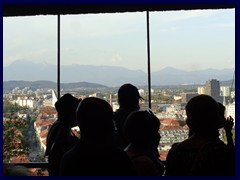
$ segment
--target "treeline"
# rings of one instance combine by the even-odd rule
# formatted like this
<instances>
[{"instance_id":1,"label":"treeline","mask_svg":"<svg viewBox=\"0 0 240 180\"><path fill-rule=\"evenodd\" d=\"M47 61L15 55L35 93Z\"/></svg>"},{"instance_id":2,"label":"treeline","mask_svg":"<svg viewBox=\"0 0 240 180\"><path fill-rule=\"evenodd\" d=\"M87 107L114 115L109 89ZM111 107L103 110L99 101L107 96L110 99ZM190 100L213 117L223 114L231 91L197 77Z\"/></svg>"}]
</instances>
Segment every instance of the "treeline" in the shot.
<instances>
[{"instance_id":1,"label":"treeline","mask_svg":"<svg viewBox=\"0 0 240 180\"><path fill-rule=\"evenodd\" d=\"M22 89L26 87L30 87L30 89L34 91L38 89L55 89L57 88L57 84L56 82L48 81L4 81L3 84L3 90L6 91L10 91L15 88L18 87L21 89ZM108 87L100 84L84 82L77 82L75 83L61 83L61 89L66 89L83 88L106 88Z\"/></svg>"}]
</instances>

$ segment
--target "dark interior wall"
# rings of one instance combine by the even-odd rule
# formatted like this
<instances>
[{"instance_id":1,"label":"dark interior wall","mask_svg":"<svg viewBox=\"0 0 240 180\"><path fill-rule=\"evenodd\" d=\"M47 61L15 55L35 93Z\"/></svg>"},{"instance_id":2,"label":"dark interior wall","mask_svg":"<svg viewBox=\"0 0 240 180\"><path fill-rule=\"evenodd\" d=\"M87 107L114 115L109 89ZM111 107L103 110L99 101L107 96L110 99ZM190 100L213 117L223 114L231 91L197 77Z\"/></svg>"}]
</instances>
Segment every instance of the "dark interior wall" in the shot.
<instances>
[{"instance_id":1,"label":"dark interior wall","mask_svg":"<svg viewBox=\"0 0 240 180\"><path fill-rule=\"evenodd\" d=\"M156 11L179 10L183 10L206 9L218 9L235 8L235 4L134 4L130 5L118 4L98 4L100 5L95 4L91 5L83 4L3 4L3 17L14 16L19 16L42 15L52 15L63 14L61 15L68 14L75 14L98 13L106 13L127 12L150 11Z\"/></svg>"}]
</instances>

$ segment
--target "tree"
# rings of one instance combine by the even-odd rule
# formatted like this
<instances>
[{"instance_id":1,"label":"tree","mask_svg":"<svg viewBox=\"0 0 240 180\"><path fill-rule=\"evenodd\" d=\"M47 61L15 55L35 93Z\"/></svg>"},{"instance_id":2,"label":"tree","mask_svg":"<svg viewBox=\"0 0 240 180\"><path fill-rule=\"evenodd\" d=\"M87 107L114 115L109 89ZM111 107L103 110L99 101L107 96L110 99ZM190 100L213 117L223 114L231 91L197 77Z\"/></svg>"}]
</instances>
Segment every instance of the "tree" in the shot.
<instances>
[{"instance_id":1,"label":"tree","mask_svg":"<svg viewBox=\"0 0 240 180\"><path fill-rule=\"evenodd\" d=\"M18 156L24 154L28 154L28 144L26 139L27 133L28 125L24 120L20 119L12 119L8 120L4 120L3 123L3 152L4 162L9 162L13 157Z\"/></svg>"}]
</instances>

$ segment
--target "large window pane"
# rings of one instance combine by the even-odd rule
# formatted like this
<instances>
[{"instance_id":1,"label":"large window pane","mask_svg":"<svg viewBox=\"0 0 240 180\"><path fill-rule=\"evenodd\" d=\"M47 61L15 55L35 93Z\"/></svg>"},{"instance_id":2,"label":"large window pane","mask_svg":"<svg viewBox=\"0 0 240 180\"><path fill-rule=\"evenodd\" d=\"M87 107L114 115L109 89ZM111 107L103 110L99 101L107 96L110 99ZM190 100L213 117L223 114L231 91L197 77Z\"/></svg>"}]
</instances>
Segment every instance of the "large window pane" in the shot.
<instances>
[{"instance_id":1,"label":"large window pane","mask_svg":"<svg viewBox=\"0 0 240 180\"><path fill-rule=\"evenodd\" d=\"M222 102L227 106L230 101L232 105L233 98L230 97L230 91L234 92L234 87L231 86L234 81L233 77L235 68L235 9L228 10L202 10L182 11L150 12L151 36L151 54L152 84L153 94L152 92L153 107L156 107L157 115L162 123L161 128L161 140L160 144L161 154L161 158L165 159L168 150L173 143L182 141L188 137L188 128L185 124L186 116L184 108L189 99L194 96L202 93L207 94L206 81L212 79L216 79L216 83L220 82L218 89L216 100ZM223 91L226 92L227 88L229 93L223 96L219 94ZM205 86L205 92L201 91ZM220 92L220 86L222 90Z\"/></svg>"},{"instance_id":2,"label":"large window pane","mask_svg":"<svg viewBox=\"0 0 240 180\"><path fill-rule=\"evenodd\" d=\"M76 15L71 15L61 16L61 83L83 82L99 84L98 85L92 86L88 84L80 84L75 88L67 86L64 88L62 94L70 91L80 97L85 97L90 95L100 97L110 101L110 93L112 97L114 111L117 107L117 98L116 94L119 87L125 83L131 83L140 88L147 85L147 65L146 30L146 24L145 13L113 13L111 14L98 14ZM65 87L63 83L61 87ZM101 85L106 87L101 87Z\"/></svg>"},{"instance_id":3,"label":"large window pane","mask_svg":"<svg viewBox=\"0 0 240 180\"><path fill-rule=\"evenodd\" d=\"M56 112L53 107L53 91L56 91L56 80L57 44L57 36L56 16L30 16L26 17L11 17L3 18L3 78L4 82L3 87L4 92L3 111L4 141L4 162L34 162L45 161L44 155L46 139L47 129L56 118Z\"/></svg>"}]
</instances>

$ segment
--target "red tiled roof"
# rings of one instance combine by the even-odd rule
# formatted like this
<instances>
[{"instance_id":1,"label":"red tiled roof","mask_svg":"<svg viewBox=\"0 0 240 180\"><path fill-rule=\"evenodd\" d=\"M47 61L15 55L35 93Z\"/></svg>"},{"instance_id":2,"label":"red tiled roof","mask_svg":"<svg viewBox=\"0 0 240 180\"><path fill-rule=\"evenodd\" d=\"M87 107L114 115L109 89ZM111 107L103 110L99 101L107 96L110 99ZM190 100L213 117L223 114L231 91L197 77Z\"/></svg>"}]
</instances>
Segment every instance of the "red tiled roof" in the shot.
<instances>
[{"instance_id":1,"label":"red tiled roof","mask_svg":"<svg viewBox=\"0 0 240 180\"><path fill-rule=\"evenodd\" d=\"M55 108L50 106L44 106L42 107L41 107L40 111L43 113L45 113L49 115L52 114L57 114L57 112Z\"/></svg>"},{"instance_id":2,"label":"red tiled roof","mask_svg":"<svg viewBox=\"0 0 240 180\"><path fill-rule=\"evenodd\" d=\"M14 157L9 161L13 163L24 162L30 162L30 161L27 156L28 155L22 154L24 155L21 155Z\"/></svg>"},{"instance_id":3,"label":"red tiled roof","mask_svg":"<svg viewBox=\"0 0 240 180\"><path fill-rule=\"evenodd\" d=\"M160 119L161 124L171 126L179 126L179 120L171 118L163 118L165 119Z\"/></svg>"},{"instance_id":4,"label":"red tiled roof","mask_svg":"<svg viewBox=\"0 0 240 180\"><path fill-rule=\"evenodd\" d=\"M55 120L56 119L53 118L49 119L41 119L36 121L36 126L48 126L52 124Z\"/></svg>"},{"instance_id":5,"label":"red tiled roof","mask_svg":"<svg viewBox=\"0 0 240 180\"><path fill-rule=\"evenodd\" d=\"M160 126L160 130L182 130L183 128L184 127L178 126Z\"/></svg>"},{"instance_id":6,"label":"red tiled roof","mask_svg":"<svg viewBox=\"0 0 240 180\"><path fill-rule=\"evenodd\" d=\"M160 151L160 155L159 159L163 161L165 161L168 153L170 151L166 150L168 151L164 150L162 150Z\"/></svg>"},{"instance_id":7,"label":"red tiled roof","mask_svg":"<svg viewBox=\"0 0 240 180\"><path fill-rule=\"evenodd\" d=\"M183 126L183 129L189 129L189 128L187 124Z\"/></svg>"},{"instance_id":8,"label":"red tiled roof","mask_svg":"<svg viewBox=\"0 0 240 180\"><path fill-rule=\"evenodd\" d=\"M46 138L48 133L48 129L44 129L46 130L41 131L40 136L42 138Z\"/></svg>"},{"instance_id":9,"label":"red tiled roof","mask_svg":"<svg viewBox=\"0 0 240 180\"><path fill-rule=\"evenodd\" d=\"M44 138L42 142L45 146L46 144L46 138Z\"/></svg>"}]
</instances>

